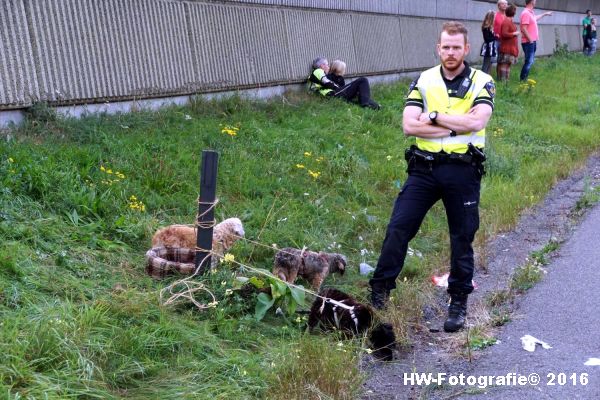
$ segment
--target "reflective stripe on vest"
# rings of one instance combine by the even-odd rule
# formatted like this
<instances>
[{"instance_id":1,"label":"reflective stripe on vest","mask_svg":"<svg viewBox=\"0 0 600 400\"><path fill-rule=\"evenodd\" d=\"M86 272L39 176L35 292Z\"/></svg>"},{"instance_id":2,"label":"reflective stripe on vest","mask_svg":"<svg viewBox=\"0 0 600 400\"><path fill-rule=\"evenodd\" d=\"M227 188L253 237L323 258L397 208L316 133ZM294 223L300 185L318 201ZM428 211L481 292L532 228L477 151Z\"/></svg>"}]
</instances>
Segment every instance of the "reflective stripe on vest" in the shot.
<instances>
[{"instance_id":1,"label":"reflective stripe on vest","mask_svg":"<svg viewBox=\"0 0 600 400\"><path fill-rule=\"evenodd\" d=\"M323 69L317 67L311 74L307 80L311 83L310 88L311 90L316 91L322 95L326 96L331 92L333 92L333 90L322 86L320 83L322 79L326 75Z\"/></svg>"},{"instance_id":2,"label":"reflective stripe on vest","mask_svg":"<svg viewBox=\"0 0 600 400\"><path fill-rule=\"evenodd\" d=\"M462 115L467 113L471 109L476 96L483 90L485 86L492 78L481 71L473 69L471 75L472 83L467 93L464 98L450 98L448 94L447 88L442 76L440 65L423 72L419 78L417 85L423 99L424 105L424 112L428 113L432 111L437 111L444 114L453 115ZM484 148L485 144L485 128L477 132L462 133L454 137L438 138L416 138L416 142L418 147L423 150L433 152L437 152L444 151L448 153L466 153L469 142L480 148Z\"/></svg>"}]
</instances>

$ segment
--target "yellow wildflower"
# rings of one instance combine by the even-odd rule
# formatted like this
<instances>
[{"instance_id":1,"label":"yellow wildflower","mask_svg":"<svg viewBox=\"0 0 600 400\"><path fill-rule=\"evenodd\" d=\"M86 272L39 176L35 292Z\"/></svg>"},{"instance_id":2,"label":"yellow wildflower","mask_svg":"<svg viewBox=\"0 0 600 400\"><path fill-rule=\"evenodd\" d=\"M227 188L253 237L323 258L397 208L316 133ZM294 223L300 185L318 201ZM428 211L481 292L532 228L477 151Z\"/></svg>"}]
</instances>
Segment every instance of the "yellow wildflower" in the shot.
<instances>
[{"instance_id":1,"label":"yellow wildflower","mask_svg":"<svg viewBox=\"0 0 600 400\"><path fill-rule=\"evenodd\" d=\"M310 152L304 152L304 156L309 157L313 156L312 155L312 153Z\"/></svg>"},{"instance_id":2,"label":"yellow wildflower","mask_svg":"<svg viewBox=\"0 0 600 400\"><path fill-rule=\"evenodd\" d=\"M233 137L234 136L236 136L238 131L239 131L239 127L231 126L224 126L221 130L221 132L229 135Z\"/></svg>"},{"instance_id":3,"label":"yellow wildflower","mask_svg":"<svg viewBox=\"0 0 600 400\"><path fill-rule=\"evenodd\" d=\"M527 83L531 85L535 85L537 82L533 79L529 79L528 78Z\"/></svg>"},{"instance_id":4,"label":"yellow wildflower","mask_svg":"<svg viewBox=\"0 0 600 400\"><path fill-rule=\"evenodd\" d=\"M101 171L105 171L106 170L104 166L101 165L100 168Z\"/></svg>"},{"instance_id":5,"label":"yellow wildflower","mask_svg":"<svg viewBox=\"0 0 600 400\"><path fill-rule=\"evenodd\" d=\"M325 158L321 156L317 158L316 161L318 162L322 162L324 159Z\"/></svg>"},{"instance_id":6,"label":"yellow wildflower","mask_svg":"<svg viewBox=\"0 0 600 400\"><path fill-rule=\"evenodd\" d=\"M391 155L387 155L386 158L389 162L390 161L392 160L392 156Z\"/></svg>"},{"instance_id":7,"label":"yellow wildflower","mask_svg":"<svg viewBox=\"0 0 600 400\"><path fill-rule=\"evenodd\" d=\"M302 164L296 164L296 167L300 169L302 169L306 167Z\"/></svg>"},{"instance_id":8,"label":"yellow wildflower","mask_svg":"<svg viewBox=\"0 0 600 400\"><path fill-rule=\"evenodd\" d=\"M130 209L139 211L140 212L145 212L146 208L142 201L138 200L136 196L135 195L131 195L129 199L129 203L128 205Z\"/></svg>"},{"instance_id":9,"label":"yellow wildflower","mask_svg":"<svg viewBox=\"0 0 600 400\"><path fill-rule=\"evenodd\" d=\"M317 171L308 170L309 175L315 179L317 179L320 175L321 173Z\"/></svg>"},{"instance_id":10,"label":"yellow wildflower","mask_svg":"<svg viewBox=\"0 0 600 400\"><path fill-rule=\"evenodd\" d=\"M9 157L8 160L9 163L14 163L14 159L11 157Z\"/></svg>"},{"instance_id":11,"label":"yellow wildflower","mask_svg":"<svg viewBox=\"0 0 600 400\"><path fill-rule=\"evenodd\" d=\"M234 261L235 259L234 255L230 253L226 253L228 254L225 254L222 260L222 262L230 263Z\"/></svg>"}]
</instances>

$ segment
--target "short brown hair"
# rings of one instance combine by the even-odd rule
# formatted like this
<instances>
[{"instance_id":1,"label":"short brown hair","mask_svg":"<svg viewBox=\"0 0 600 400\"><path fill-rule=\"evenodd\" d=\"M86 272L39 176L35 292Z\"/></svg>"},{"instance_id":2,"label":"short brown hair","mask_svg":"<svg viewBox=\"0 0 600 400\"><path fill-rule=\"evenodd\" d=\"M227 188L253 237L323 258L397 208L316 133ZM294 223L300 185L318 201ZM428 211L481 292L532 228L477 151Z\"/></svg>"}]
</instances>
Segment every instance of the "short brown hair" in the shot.
<instances>
[{"instance_id":1,"label":"short brown hair","mask_svg":"<svg viewBox=\"0 0 600 400\"><path fill-rule=\"evenodd\" d=\"M442 26L442 30L440 34L439 42L441 42L441 33L445 32L450 35L454 35L461 34L464 36L465 43L469 42L468 41L468 31L464 24L460 22L456 21L445 22Z\"/></svg>"},{"instance_id":2,"label":"short brown hair","mask_svg":"<svg viewBox=\"0 0 600 400\"><path fill-rule=\"evenodd\" d=\"M513 4L512 4L508 6L505 13L507 17L511 18L515 16L516 14L517 7Z\"/></svg>"}]
</instances>

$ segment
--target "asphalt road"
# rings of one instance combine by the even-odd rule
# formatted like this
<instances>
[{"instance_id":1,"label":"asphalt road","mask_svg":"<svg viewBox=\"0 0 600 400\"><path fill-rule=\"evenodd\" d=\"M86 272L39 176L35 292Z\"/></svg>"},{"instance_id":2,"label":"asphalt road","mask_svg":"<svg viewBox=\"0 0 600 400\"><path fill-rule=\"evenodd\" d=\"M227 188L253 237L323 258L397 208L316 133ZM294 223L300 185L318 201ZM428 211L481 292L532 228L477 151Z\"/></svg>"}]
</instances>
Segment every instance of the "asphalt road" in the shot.
<instances>
[{"instance_id":1,"label":"asphalt road","mask_svg":"<svg viewBox=\"0 0 600 400\"><path fill-rule=\"evenodd\" d=\"M539 384L532 384L503 386L497 385L483 389L476 386L466 387L454 387L450 398L489 399L600 399L600 366L587 366L583 364L591 358L600 358L600 204L587 213L587 214L573 234L562 246L557 257L545 267L547 272L541 281L528 291L512 322L506 325L498 337L501 343L491 347L482 357L470 364L463 373L474 377L507 375L512 373L532 379L539 377ZM523 335L531 335L549 344L552 349L544 349L538 344L534 352L527 352L522 348L521 339Z\"/></svg>"},{"instance_id":2,"label":"asphalt road","mask_svg":"<svg viewBox=\"0 0 600 400\"><path fill-rule=\"evenodd\" d=\"M466 323L476 323L480 310L486 310L487 296L508 287L515 268L525 265L532 252L540 250L551 241L562 243L560 248L552 254L551 263L543 268L547 271L541 281L523 295L519 295L511 305L511 321L494 331L493 335L501 342L484 350L475 352L471 362L460 355L452 345L453 334L447 334L440 330L446 315L444 305L447 299L442 290L438 294L441 312L424 312L421 328L416 330L411 348L403 350L393 363L365 363L364 369L371 375L364 385L363 400L438 399L503 399L512 397L522 399L600 399L600 366L584 366L588 358L600 358L600 204L581 215L576 211L578 201L589 188L600 187L600 154L590 157L585 167L556 184L543 201L523 214L514 230L498 235L486 245L486 269L477 268L475 279L479 287L469 298L469 315ZM491 385L452 386L448 382L449 377L461 375L480 379L486 376L509 376L506 380L528 379L533 374L539 374L539 385L500 385L501 381L493 378ZM532 354L522 348L521 337L525 335L531 335L551 345L552 349L537 348ZM445 374L446 382L407 382L404 378L414 372L421 374Z\"/></svg>"}]
</instances>

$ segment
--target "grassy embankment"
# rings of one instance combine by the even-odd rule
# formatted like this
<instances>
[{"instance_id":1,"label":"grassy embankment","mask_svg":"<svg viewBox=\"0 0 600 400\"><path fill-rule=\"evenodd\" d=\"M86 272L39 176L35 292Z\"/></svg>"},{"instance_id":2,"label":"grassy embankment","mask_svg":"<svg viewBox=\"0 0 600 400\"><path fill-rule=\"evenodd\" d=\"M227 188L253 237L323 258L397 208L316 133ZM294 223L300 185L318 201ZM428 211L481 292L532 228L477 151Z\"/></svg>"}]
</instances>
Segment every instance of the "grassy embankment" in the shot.
<instances>
[{"instance_id":1,"label":"grassy embankment","mask_svg":"<svg viewBox=\"0 0 600 400\"><path fill-rule=\"evenodd\" d=\"M324 396L351 398L358 392L362 378L356 363L364 347L359 341L339 343L333 336L303 335L304 320L278 318L271 311L261 323L253 319L254 298L244 300L236 290L228 297L225 290L233 288L233 273L251 276L225 264L206 279L219 300L217 307L201 314L191 307L167 308L158 305L158 291L170 281L155 282L144 274L144 256L154 229L170 223L193 223L196 211L199 156L202 149L216 149L220 154L217 219L236 216L243 220L248 238L269 245L332 249L347 254L351 271L344 277L330 277L326 282L365 299L367 281L356 272L362 259L374 266L395 195L406 176L402 150L411 143L401 135L401 113L406 83L375 88L374 95L385 107L381 113L295 93L267 102L249 102L233 99L216 102L198 102L188 107L116 116L98 116L77 120L53 119L51 114L40 113L18 130L3 133L0 148L0 392L7 398L302 398ZM539 201L554 182L578 167L599 144L599 60L573 56L568 58L540 60L533 69L534 87L520 88L516 81L498 87L497 107L488 129L488 173L483 182L480 232L476 240L479 248L487 237L514 224L522 210ZM429 214L411 247L424 256L409 256L388 317L394 321L399 338L405 344L412 324L419 323L421 306L431 293L429 275L448 266L447 231L443 208L438 204ZM241 241L231 250L238 262L267 269L272 265L273 249Z\"/></svg>"}]
</instances>

